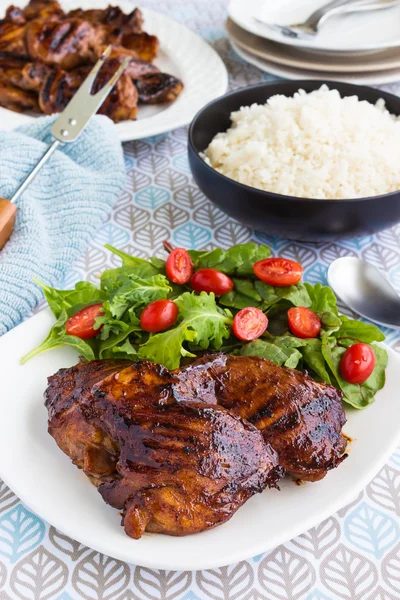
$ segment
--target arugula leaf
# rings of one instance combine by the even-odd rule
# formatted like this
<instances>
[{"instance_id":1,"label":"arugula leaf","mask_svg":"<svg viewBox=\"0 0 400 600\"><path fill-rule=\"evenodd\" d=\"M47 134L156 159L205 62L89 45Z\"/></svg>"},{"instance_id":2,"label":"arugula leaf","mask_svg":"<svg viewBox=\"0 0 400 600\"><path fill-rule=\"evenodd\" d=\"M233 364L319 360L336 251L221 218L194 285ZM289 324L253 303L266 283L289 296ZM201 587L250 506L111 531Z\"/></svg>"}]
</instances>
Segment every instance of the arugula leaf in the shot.
<instances>
[{"instance_id":1,"label":"arugula leaf","mask_svg":"<svg viewBox=\"0 0 400 600\"><path fill-rule=\"evenodd\" d=\"M196 270L202 268L211 267L223 272L228 275L233 276L245 276L254 278L253 268L253 264L258 261L270 257L270 247L251 242L234 246L225 251L219 248L209 251L198 251L188 250Z\"/></svg>"},{"instance_id":2,"label":"arugula leaf","mask_svg":"<svg viewBox=\"0 0 400 600\"><path fill-rule=\"evenodd\" d=\"M118 256L122 259L122 267L134 267L138 269L142 269L140 276L144 277L149 276L153 276L159 274L165 273L165 261L162 260L155 257L153 257L148 261L144 259L138 257L132 256L120 250L119 250L106 243L105 248L109 250L114 254Z\"/></svg>"},{"instance_id":3,"label":"arugula leaf","mask_svg":"<svg viewBox=\"0 0 400 600\"><path fill-rule=\"evenodd\" d=\"M81 307L103 301L107 296L94 285L89 282L78 282L73 290L60 290L50 287L34 278L35 283L41 288L50 307L57 320L64 310L71 313L70 309L76 307L72 314L78 311Z\"/></svg>"},{"instance_id":4,"label":"arugula leaf","mask_svg":"<svg viewBox=\"0 0 400 600\"><path fill-rule=\"evenodd\" d=\"M181 356L194 356L184 345L186 341L194 343L202 350L210 348L219 349L222 345L224 340L230 336L229 327L232 320L230 313L219 308L216 303L214 294L209 294L202 292L198 294L186 292L179 297L175 301L179 309L180 322L174 327L164 332L152 335L146 343L139 347L138 355L142 359L150 360L164 365L171 370L179 367Z\"/></svg>"},{"instance_id":5,"label":"arugula leaf","mask_svg":"<svg viewBox=\"0 0 400 600\"><path fill-rule=\"evenodd\" d=\"M128 308L135 310L140 308L156 300L167 298L169 293L172 289L167 278L163 275L159 275L150 276L145 279L131 273L125 280L122 286L117 289L111 299L104 304L106 310L114 317L120 319Z\"/></svg>"},{"instance_id":6,"label":"arugula leaf","mask_svg":"<svg viewBox=\"0 0 400 600\"><path fill-rule=\"evenodd\" d=\"M79 354L87 360L92 360L95 358L95 354L89 341L82 340L75 336L67 335L65 331L65 324L68 318L68 313L64 310L62 310L56 322L51 329L48 335L42 343L37 347L22 357L21 364L25 364L30 359L46 351L63 346L70 346L79 352Z\"/></svg>"}]
</instances>

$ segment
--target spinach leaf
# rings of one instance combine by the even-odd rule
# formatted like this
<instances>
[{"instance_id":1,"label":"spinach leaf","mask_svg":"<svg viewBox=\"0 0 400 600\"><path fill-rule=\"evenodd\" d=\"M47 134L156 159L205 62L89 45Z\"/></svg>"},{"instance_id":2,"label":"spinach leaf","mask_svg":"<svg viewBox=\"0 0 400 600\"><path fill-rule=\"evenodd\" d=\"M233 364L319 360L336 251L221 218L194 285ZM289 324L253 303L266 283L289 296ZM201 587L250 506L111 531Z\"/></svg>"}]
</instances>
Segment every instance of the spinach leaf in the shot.
<instances>
[{"instance_id":1,"label":"spinach leaf","mask_svg":"<svg viewBox=\"0 0 400 600\"><path fill-rule=\"evenodd\" d=\"M251 242L234 246L225 251L219 248L209 251L200 251L188 250L196 270L202 268L210 267L221 271L231 276L242 276L254 278L253 268L253 264L258 261L270 257L270 247Z\"/></svg>"}]
</instances>

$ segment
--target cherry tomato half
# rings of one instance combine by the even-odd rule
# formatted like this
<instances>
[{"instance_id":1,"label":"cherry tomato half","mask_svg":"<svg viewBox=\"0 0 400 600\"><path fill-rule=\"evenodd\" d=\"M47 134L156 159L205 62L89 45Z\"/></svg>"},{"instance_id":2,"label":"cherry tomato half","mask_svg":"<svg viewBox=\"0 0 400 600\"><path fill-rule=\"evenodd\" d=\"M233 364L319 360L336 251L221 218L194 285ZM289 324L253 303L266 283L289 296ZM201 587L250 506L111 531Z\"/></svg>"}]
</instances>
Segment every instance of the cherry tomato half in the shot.
<instances>
[{"instance_id":1,"label":"cherry tomato half","mask_svg":"<svg viewBox=\"0 0 400 600\"><path fill-rule=\"evenodd\" d=\"M255 307L246 307L238 312L235 316L233 322L233 334L239 339L243 341L251 341L260 337L265 331L268 325L268 318L261 310Z\"/></svg>"},{"instance_id":2,"label":"cherry tomato half","mask_svg":"<svg viewBox=\"0 0 400 600\"><path fill-rule=\"evenodd\" d=\"M321 322L318 316L314 312L307 308L303 307L293 307L288 310L288 322L289 328L293 335L303 339L316 337L319 333L321 329Z\"/></svg>"},{"instance_id":3,"label":"cherry tomato half","mask_svg":"<svg viewBox=\"0 0 400 600\"><path fill-rule=\"evenodd\" d=\"M253 270L256 276L267 284L275 286L288 286L296 284L302 279L303 267L297 262L287 259L276 257L266 259L256 262L253 266Z\"/></svg>"},{"instance_id":4,"label":"cherry tomato half","mask_svg":"<svg viewBox=\"0 0 400 600\"><path fill-rule=\"evenodd\" d=\"M213 292L217 296L225 294L231 291L234 286L233 281L225 274L217 270L210 268L203 268L195 272L191 278L191 287L197 292L203 291L209 293Z\"/></svg>"},{"instance_id":5,"label":"cherry tomato half","mask_svg":"<svg viewBox=\"0 0 400 600\"><path fill-rule=\"evenodd\" d=\"M179 310L176 304L172 300L164 299L160 299L149 304L142 312L140 316L140 324L141 328L148 332L158 332L166 330L176 322Z\"/></svg>"},{"instance_id":6,"label":"cherry tomato half","mask_svg":"<svg viewBox=\"0 0 400 600\"><path fill-rule=\"evenodd\" d=\"M95 319L103 314L103 305L99 303L97 304L89 305L80 310L67 320L65 327L66 327L66 333L80 338L81 339L90 339L96 337L96 336L102 328L102 324L98 329L94 329Z\"/></svg>"},{"instance_id":7,"label":"cherry tomato half","mask_svg":"<svg viewBox=\"0 0 400 600\"><path fill-rule=\"evenodd\" d=\"M184 284L189 281L193 273L193 265L189 254L185 248L175 248L170 253L166 262L166 273L169 280L177 284Z\"/></svg>"},{"instance_id":8,"label":"cherry tomato half","mask_svg":"<svg viewBox=\"0 0 400 600\"><path fill-rule=\"evenodd\" d=\"M340 363L340 371L343 378L348 382L354 384L359 384L365 382L373 372L376 362L376 358L372 349L368 344L362 343L357 343L347 348L347 349L342 356Z\"/></svg>"}]
</instances>

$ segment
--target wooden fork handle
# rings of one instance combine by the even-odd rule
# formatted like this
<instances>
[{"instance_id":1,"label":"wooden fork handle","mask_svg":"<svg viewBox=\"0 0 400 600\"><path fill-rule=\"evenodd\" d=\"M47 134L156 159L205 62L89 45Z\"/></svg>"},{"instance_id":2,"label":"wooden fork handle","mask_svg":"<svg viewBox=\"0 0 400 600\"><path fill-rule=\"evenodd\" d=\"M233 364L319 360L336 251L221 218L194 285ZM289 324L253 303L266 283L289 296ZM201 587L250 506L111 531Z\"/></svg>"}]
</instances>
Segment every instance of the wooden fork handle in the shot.
<instances>
[{"instance_id":1,"label":"wooden fork handle","mask_svg":"<svg viewBox=\"0 0 400 600\"><path fill-rule=\"evenodd\" d=\"M15 223L17 210L17 206L5 199L0 197L0 250L2 249L10 237L13 231Z\"/></svg>"}]
</instances>

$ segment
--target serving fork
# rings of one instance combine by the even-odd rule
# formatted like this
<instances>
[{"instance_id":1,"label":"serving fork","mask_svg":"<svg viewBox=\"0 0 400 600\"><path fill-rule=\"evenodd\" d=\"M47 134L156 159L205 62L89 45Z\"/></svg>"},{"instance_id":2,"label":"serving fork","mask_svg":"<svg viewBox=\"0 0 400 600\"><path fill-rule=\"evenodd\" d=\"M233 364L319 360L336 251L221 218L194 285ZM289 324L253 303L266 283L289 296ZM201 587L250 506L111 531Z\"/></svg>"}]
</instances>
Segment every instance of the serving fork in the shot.
<instances>
[{"instance_id":1,"label":"serving fork","mask_svg":"<svg viewBox=\"0 0 400 600\"><path fill-rule=\"evenodd\" d=\"M311 14L305 22L286 26L267 22L259 18L254 16L253 19L257 23L279 32L286 37L297 38L313 37L318 33L321 26L332 16L349 13L362 12L386 9L399 4L400 0L332 0Z\"/></svg>"},{"instance_id":2,"label":"serving fork","mask_svg":"<svg viewBox=\"0 0 400 600\"><path fill-rule=\"evenodd\" d=\"M116 84L132 58L126 57L114 74L102 88L93 94L91 92L98 73L111 53L113 46L108 46L103 53L64 110L54 122L51 128L51 133L54 140L37 164L21 184L13 195L10 200L5 199L0 197L0 250L2 249L10 237L14 228L17 211L16 201L27 188L41 169L58 147L75 141L84 130L92 116L97 112Z\"/></svg>"}]
</instances>

